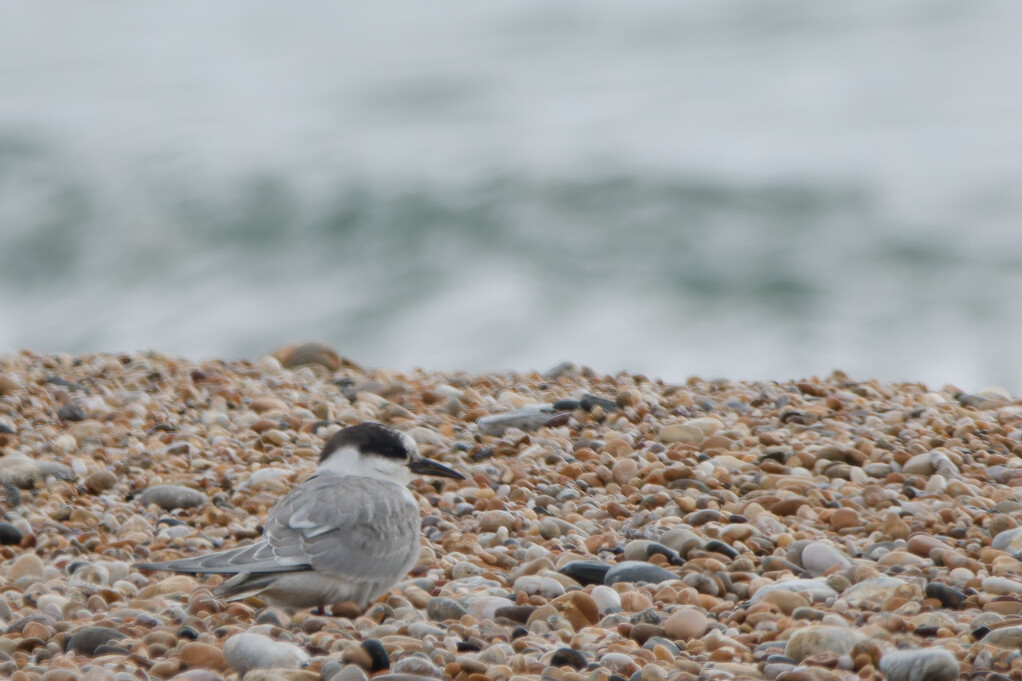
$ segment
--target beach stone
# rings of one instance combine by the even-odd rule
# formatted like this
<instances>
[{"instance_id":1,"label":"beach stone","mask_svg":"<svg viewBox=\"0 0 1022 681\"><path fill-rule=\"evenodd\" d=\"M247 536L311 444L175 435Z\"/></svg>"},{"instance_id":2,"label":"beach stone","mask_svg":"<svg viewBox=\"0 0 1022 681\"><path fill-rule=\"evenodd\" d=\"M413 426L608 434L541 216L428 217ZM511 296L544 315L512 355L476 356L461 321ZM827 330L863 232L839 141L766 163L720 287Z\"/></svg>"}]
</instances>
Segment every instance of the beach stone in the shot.
<instances>
[{"instance_id":1,"label":"beach stone","mask_svg":"<svg viewBox=\"0 0 1022 681\"><path fill-rule=\"evenodd\" d=\"M947 608L956 609L960 608L967 598L966 594L961 590L950 585L937 582L929 582L925 589L925 595L931 598L935 598L940 601L942 606Z\"/></svg>"},{"instance_id":2,"label":"beach stone","mask_svg":"<svg viewBox=\"0 0 1022 681\"><path fill-rule=\"evenodd\" d=\"M32 459L18 453L0 457L0 484L26 489L34 487L36 483L45 481L49 476L59 480L73 480L73 473L68 466L56 462Z\"/></svg>"},{"instance_id":3,"label":"beach stone","mask_svg":"<svg viewBox=\"0 0 1022 681\"><path fill-rule=\"evenodd\" d=\"M921 590L917 585L892 577L883 576L864 580L851 586L842 593L841 598L854 608L878 609L889 599L895 596L900 596L910 600L919 600L922 596Z\"/></svg>"},{"instance_id":4,"label":"beach stone","mask_svg":"<svg viewBox=\"0 0 1022 681\"><path fill-rule=\"evenodd\" d=\"M227 662L240 676L244 676L250 669L296 669L309 657L305 651L290 643L275 640L261 634L246 632L229 637L223 644L223 654Z\"/></svg>"},{"instance_id":5,"label":"beach stone","mask_svg":"<svg viewBox=\"0 0 1022 681\"><path fill-rule=\"evenodd\" d=\"M67 640L65 650L76 652L90 657L94 655L97 648L113 641L126 638L125 634L109 627L97 626L88 626L72 634Z\"/></svg>"},{"instance_id":6,"label":"beach stone","mask_svg":"<svg viewBox=\"0 0 1022 681\"><path fill-rule=\"evenodd\" d=\"M1022 648L1022 625L1006 626L994 630L982 637L981 641L985 644L1007 649L1017 649Z\"/></svg>"},{"instance_id":7,"label":"beach stone","mask_svg":"<svg viewBox=\"0 0 1022 681\"><path fill-rule=\"evenodd\" d=\"M851 628L826 625L812 625L795 631L789 638L785 646L784 655L796 661L800 661L807 657L826 652L842 655L848 654L856 643L866 639L863 635Z\"/></svg>"},{"instance_id":8,"label":"beach stone","mask_svg":"<svg viewBox=\"0 0 1022 681\"><path fill-rule=\"evenodd\" d=\"M885 653L881 659L878 666L886 676L887 681L955 681L959 678L960 666L955 656L946 649L930 647L907 650L898 650Z\"/></svg>"},{"instance_id":9,"label":"beach stone","mask_svg":"<svg viewBox=\"0 0 1022 681\"><path fill-rule=\"evenodd\" d=\"M611 469L612 477L618 484L623 485L628 483L636 477L639 469L636 461L630 458L621 458L616 461Z\"/></svg>"},{"instance_id":10,"label":"beach stone","mask_svg":"<svg viewBox=\"0 0 1022 681\"><path fill-rule=\"evenodd\" d=\"M514 602L506 598L495 596L486 596L472 599L466 606L468 614L479 619L494 619L498 610L516 605Z\"/></svg>"},{"instance_id":11,"label":"beach stone","mask_svg":"<svg viewBox=\"0 0 1022 681\"><path fill-rule=\"evenodd\" d=\"M808 608L811 603L808 598L799 593L779 589L767 592L760 600L775 605L785 614L790 615L799 608Z\"/></svg>"},{"instance_id":12,"label":"beach stone","mask_svg":"<svg viewBox=\"0 0 1022 681\"><path fill-rule=\"evenodd\" d=\"M570 622L576 631L586 626L596 625L599 620L600 611L595 600L592 596L580 591L571 591L555 599L551 603L563 617Z\"/></svg>"},{"instance_id":13,"label":"beach stone","mask_svg":"<svg viewBox=\"0 0 1022 681\"><path fill-rule=\"evenodd\" d=\"M991 542L991 546L996 549L1009 552L1013 554L1018 554L1022 549L1022 527L1020 527L1006 530L996 535Z\"/></svg>"},{"instance_id":14,"label":"beach stone","mask_svg":"<svg viewBox=\"0 0 1022 681\"><path fill-rule=\"evenodd\" d=\"M624 561L611 567L604 577L604 583L609 585L621 582L658 584L666 581L679 579L678 575L658 566L648 563L637 561Z\"/></svg>"},{"instance_id":15,"label":"beach stone","mask_svg":"<svg viewBox=\"0 0 1022 681\"><path fill-rule=\"evenodd\" d=\"M24 577L42 578L44 575L44 563L35 553L26 553L16 559L7 574L7 579L12 582Z\"/></svg>"},{"instance_id":16,"label":"beach stone","mask_svg":"<svg viewBox=\"0 0 1022 681\"><path fill-rule=\"evenodd\" d=\"M813 601L823 601L837 596L838 592L831 588L823 578L815 578L811 579L789 579L766 585L756 590L750 599L751 604L758 602L774 591L788 591L805 595Z\"/></svg>"},{"instance_id":17,"label":"beach stone","mask_svg":"<svg viewBox=\"0 0 1022 681\"><path fill-rule=\"evenodd\" d=\"M322 681L368 681L368 677L364 669L356 664L351 664L341 665L334 660L333 659L322 667ZM336 664L336 668L331 668L331 674L328 676L326 672L330 664Z\"/></svg>"},{"instance_id":18,"label":"beach stone","mask_svg":"<svg viewBox=\"0 0 1022 681\"><path fill-rule=\"evenodd\" d=\"M563 585L554 579L537 575L525 575L516 579L513 584L513 588L529 595L539 595L549 600L564 594L565 590Z\"/></svg>"},{"instance_id":19,"label":"beach stone","mask_svg":"<svg viewBox=\"0 0 1022 681\"><path fill-rule=\"evenodd\" d=\"M93 494L98 494L113 488L117 481L117 477L111 470L105 469L89 475L83 483L87 491Z\"/></svg>"},{"instance_id":20,"label":"beach stone","mask_svg":"<svg viewBox=\"0 0 1022 681\"><path fill-rule=\"evenodd\" d=\"M438 668L427 658L422 654L414 654L396 661L391 667L391 674L405 674L414 675L419 677L442 678L443 672Z\"/></svg>"},{"instance_id":21,"label":"beach stone","mask_svg":"<svg viewBox=\"0 0 1022 681\"><path fill-rule=\"evenodd\" d=\"M179 659L188 667L192 668L196 667L209 669L224 670L228 668L228 662L223 652L216 646L199 642L191 642L184 645L179 652Z\"/></svg>"},{"instance_id":22,"label":"beach stone","mask_svg":"<svg viewBox=\"0 0 1022 681\"><path fill-rule=\"evenodd\" d=\"M859 512L851 508L842 508L837 510L830 516L829 521L832 529L837 531L858 526L862 523Z\"/></svg>"},{"instance_id":23,"label":"beach stone","mask_svg":"<svg viewBox=\"0 0 1022 681\"><path fill-rule=\"evenodd\" d=\"M452 599L443 597L434 597L429 600L426 607L427 615L430 620L436 621L457 620L467 613L465 609Z\"/></svg>"},{"instance_id":24,"label":"beach stone","mask_svg":"<svg viewBox=\"0 0 1022 681\"><path fill-rule=\"evenodd\" d=\"M596 584L603 584L607 573L609 572L611 566L605 563L593 561L570 561L557 570L561 574L571 578L583 585Z\"/></svg>"},{"instance_id":25,"label":"beach stone","mask_svg":"<svg viewBox=\"0 0 1022 681\"><path fill-rule=\"evenodd\" d=\"M160 596L182 594L188 594L196 588L197 584L195 579L187 575L172 575L159 580L151 585L144 588L139 594L141 598L151 598L156 596Z\"/></svg>"},{"instance_id":26,"label":"beach stone","mask_svg":"<svg viewBox=\"0 0 1022 681\"><path fill-rule=\"evenodd\" d=\"M613 589L607 586L600 586L594 588L591 595L596 604L598 609L601 614L620 612L622 608L620 595Z\"/></svg>"},{"instance_id":27,"label":"beach stone","mask_svg":"<svg viewBox=\"0 0 1022 681\"><path fill-rule=\"evenodd\" d=\"M830 569L836 566L843 568L850 566L852 562L841 551L824 542L812 542L803 549L801 556L801 566L815 576L820 576Z\"/></svg>"},{"instance_id":28,"label":"beach stone","mask_svg":"<svg viewBox=\"0 0 1022 681\"><path fill-rule=\"evenodd\" d=\"M477 419L476 423L483 434L498 437L502 436L508 428L515 428L525 431L534 431L546 425L550 420L561 418L551 404L545 403L522 407L505 413L486 416Z\"/></svg>"},{"instance_id":29,"label":"beach stone","mask_svg":"<svg viewBox=\"0 0 1022 681\"><path fill-rule=\"evenodd\" d=\"M209 499L201 491L180 485L170 485L157 485L148 488L139 495L138 499L140 503L146 506L154 504L165 510L172 510L180 508L191 508L205 505Z\"/></svg>"},{"instance_id":30,"label":"beach stone","mask_svg":"<svg viewBox=\"0 0 1022 681\"><path fill-rule=\"evenodd\" d=\"M709 620L702 610L691 607L682 607L672 612L670 616L663 622L662 626L667 637L673 640L689 640L702 637L706 632Z\"/></svg>"},{"instance_id":31,"label":"beach stone","mask_svg":"<svg viewBox=\"0 0 1022 681\"><path fill-rule=\"evenodd\" d=\"M658 436L659 441L666 444L675 443L682 443L697 444L707 437L698 426L687 423L685 424L670 424L661 427Z\"/></svg>"},{"instance_id":32,"label":"beach stone","mask_svg":"<svg viewBox=\"0 0 1022 681\"><path fill-rule=\"evenodd\" d=\"M981 588L983 592L997 595L1022 594L1022 582L999 576L994 576L983 579L981 583Z\"/></svg>"}]
</instances>

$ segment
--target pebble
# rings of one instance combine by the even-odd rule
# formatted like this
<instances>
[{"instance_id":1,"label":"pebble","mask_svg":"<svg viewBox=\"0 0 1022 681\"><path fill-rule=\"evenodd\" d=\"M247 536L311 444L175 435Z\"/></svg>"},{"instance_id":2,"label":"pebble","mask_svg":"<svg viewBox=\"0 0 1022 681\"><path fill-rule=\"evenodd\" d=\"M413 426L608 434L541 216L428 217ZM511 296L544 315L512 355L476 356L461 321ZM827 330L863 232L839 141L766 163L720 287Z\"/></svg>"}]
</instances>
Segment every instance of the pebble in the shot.
<instances>
[{"instance_id":1,"label":"pebble","mask_svg":"<svg viewBox=\"0 0 1022 681\"><path fill-rule=\"evenodd\" d=\"M459 604L450 598L438 597L434 597L429 600L426 607L426 613L429 619L434 621L457 620L468 612Z\"/></svg>"},{"instance_id":2,"label":"pebble","mask_svg":"<svg viewBox=\"0 0 1022 681\"><path fill-rule=\"evenodd\" d=\"M542 404L530 405L504 413L481 417L475 422L483 434L500 438L508 428L515 428L525 431L531 431L536 430L548 424L552 420L560 418L551 404Z\"/></svg>"},{"instance_id":3,"label":"pebble","mask_svg":"<svg viewBox=\"0 0 1022 681\"><path fill-rule=\"evenodd\" d=\"M591 595L600 613L604 614L618 612L622 610L620 596L617 591L607 586L596 586L592 591Z\"/></svg>"},{"instance_id":4,"label":"pebble","mask_svg":"<svg viewBox=\"0 0 1022 681\"><path fill-rule=\"evenodd\" d=\"M663 623L664 632L671 640L689 640L702 637L706 632L709 622L708 618L702 609L691 607L683 607L675 610Z\"/></svg>"},{"instance_id":5,"label":"pebble","mask_svg":"<svg viewBox=\"0 0 1022 681\"><path fill-rule=\"evenodd\" d=\"M209 499L201 491L180 485L157 485L148 488L139 495L139 502L144 505L154 504L165 510L172 510L182 508L191 508L205 505Z\"/></svg>"},{"instance_id":6,"label":"pebble","mask_svg":"<svg viewBox=\"0 0 1022 681\"><path fill-rule=\"evenodd\" d=\"M851 560L840 551L825 542L812 542L801 551L801 566L815 576L822 575L833 567L845 568L851 565Z\"/></svg>"},{"instance_id":7,"label":"pebble","mask_svg":"<svg viewBox=\"0 0 1022 681\"><path fill-rule=\"evenodd\" d=\"M823 653L831 653L837 655L844 655L849 653L857 642L866 638L852 628L822 625L813 625L794 632L789 638L784 649L784 654L793 660L800 661L807 657Z\"/></svg>"},{"instance_id":8,"label":"pebble","mask_svg":"<svg viewBox=\"0 0 1022 681\"><path fill-rule=\"evenodd\" d=\"M939 648L919 648L921 649L892 651L884 654L879 663L879 668L886 676L887 681L956 681L960 674L960 665L955 656L948 650Z\"/></svg>"},{"instance_id":9,"label":"pebble","mask_svg":"<svg viewBox=\"0 0 1022 681\"><path fill-rule=\"evenodd\" d=\"M658 584L666 581L679 579L678 575L656 565L638 561L624 561L614 565L609 569L604 577L604 583L609 585L621 582Z\"/></svg>"},{"instance_id":10,"label":"pebble","mask_svg":"<svg viewBox=\"0 0 1022 681\"><path fill-rule=\"evenodd\" d=\"M594 584L603 584L606 576L612 566L604 563L593 561L571 561L559 568L558 572L575 580L583 585Z\"/></svg>"},{"instance_id":11,"label":"pebble","mask_svg":"<svg viewBox=\"0 0 1022 681\"><path fill-rule=\"evenodd\" d=\"M24 536L22 532L15 526L10 523L4 522L0 522L0 544L7 545L16 545L20 544Z\"/></svg>"},{"instance_id":12,"label":"pebble","mask_svg":"<svg viewBox=\"0 0 1022 681\"><path fill-rule=\"evenodd\" d=\"M88 656L93 656L98 648L110 642L126 638L125 634L109 627L99 626L88 626L75 632L67 639L66 650L73 651Z\"/></svg>"},{"instance_id":13,"label":"pebble","mask_svg":"<svg viewBox=\"0 0 1022 681\"><path fill-rule=\"evenodd\" d=\"M308 659L308 653L292 644L282 641L278 641L257 633L241 633L228 638L223 645L223 654L228 664L241 676L245 676L248 671L254 669L295 669Z\"/></svg>"}]
</instances>

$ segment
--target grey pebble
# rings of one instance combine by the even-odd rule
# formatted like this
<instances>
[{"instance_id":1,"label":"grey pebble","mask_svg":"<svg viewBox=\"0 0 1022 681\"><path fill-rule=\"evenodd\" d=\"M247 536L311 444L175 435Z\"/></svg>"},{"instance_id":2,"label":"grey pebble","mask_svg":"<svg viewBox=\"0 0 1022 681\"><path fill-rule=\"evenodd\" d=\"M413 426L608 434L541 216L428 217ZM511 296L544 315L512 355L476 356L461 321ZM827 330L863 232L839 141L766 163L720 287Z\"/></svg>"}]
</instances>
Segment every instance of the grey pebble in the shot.
<instances>
[{"instance_id":1,"label":"grey pebble","mask_svg":"<svg viewBox=\"0 0 1022 681\"><path fill-rule=\"evenodd\" d=\"M443 597L434 597L429 600L426 607L427 616L431 620L436 621L457 620L467 613L465 609L452 599Z\"/></svg>"},{"instance_id":2,"label":"grey pebble","mask_svg":"<svg viewBox=\"0 0 1022 681\"><path fill-rule=\"evenodd\" d=\"M642 583L657 584L666 581L680 579L677 575L661 567L652 564L639 561L625 561L610 567L604 578L604 584L609 585L619 582Z\"/></svg>"},{"instance_id":3,"label":"grey pebble","mask_svg":"<svg viewBox=\"0 0 1022 681\"><path fill-rule=\"evenodd\" d=\"M95 654L96 649L112 641L126 638L125 634L114 629L100 626L89 626L74 633L68 640L65 647L65 651L74 651L91 657Z\"/></svg>"},{"instance_id":4,"label":"grey pebble","mask_svg":"<svg viewBox=\"0 0 1022 681\"><path fill-rule=\"evenodd\" d=\"M0 522L0 544L7 545L17 545L23 540L23 533L16 527L10 523Z\"/></svg>"},{"instance_id":5,"label":"grey pebble","mask_svg":"<svg viewBox=\"0 0 1022 681\"><path fill-rule=\"evenodd\" d=\"M888 681L954 681L959 678L960 666L956 658L950 651L940 648L920 648L909 650L898 650L884 654L879 663L880 670L884 672Z\"/></svg>"},{"instance_id":6,"label":"grey pebble","mask_svg":"<svg viewBox=\"0 0 1022 681\"><path fill-rule=\"evenodd\" d=\"M590 584L604 584L605 577L610 569L609 565L595 561L572 561L563 565L558 572L575 580L584 586Z\"/></svg>"},{"instance_id":7,"label":"grey pebble","mask_svg":"<svg viewBox=\"0 0 1022 681\"><path fill-rule=\"evenodd\" d=\"M359 666L355 664L349 664L342 666L336 660L332 660L323 666L321 674L322 681L368 681L368 677L365 671ZM331 675L327 676L328 667L331 667ZM330 665L337 665L336 669Z\"/></svg>"},{"instance_id":8,"label":"grey pebble","mask_svg":"<svg viewBox=\"0 0 1022 681\"><path fill-rule=\"evenodd\" d=\"M200 491L180 485L158 485L148 488L139 495L138 500L144 505L154 504L166 510L172 510L178 508L190 508L205 505L208 501L206 495Z\"/></svg>"},{"instance_id":9,"label":"grey pebble","mask_svg":"<svg viewBox=\"0 0 1022 681\"><path fill-rule=\"evenodd\" d=\"M476 422L481 432L487 435L500 437L509 428L516 428L526 431L536 430L542 427L552 420L562 418L561 414L556 413L552 405L547 403L531 405L504 413L481 417Z\"/></svg>"}]
</instances>

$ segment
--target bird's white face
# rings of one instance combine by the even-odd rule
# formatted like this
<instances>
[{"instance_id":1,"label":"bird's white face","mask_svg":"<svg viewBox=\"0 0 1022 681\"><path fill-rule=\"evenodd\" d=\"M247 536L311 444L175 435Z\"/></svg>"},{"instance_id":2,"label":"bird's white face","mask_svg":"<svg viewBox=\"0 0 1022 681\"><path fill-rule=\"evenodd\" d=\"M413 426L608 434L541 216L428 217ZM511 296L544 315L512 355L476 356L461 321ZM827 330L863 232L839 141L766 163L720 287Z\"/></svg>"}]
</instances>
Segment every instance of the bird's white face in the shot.
<instances>
[{"instance_id":1,"label":"bird's white face","mask_svg":"<svg viewBox=\"0 0 1022 681\"><path fill-rule=\"evenodd\" d=\"M400 459L361 452L356 446L346 446L332 452L317 468L321 471L329 471L342 476L360 476L386 480L402 486L407 485L414 477L408 466L408 458Z\"/></svg>"}]
</instances>

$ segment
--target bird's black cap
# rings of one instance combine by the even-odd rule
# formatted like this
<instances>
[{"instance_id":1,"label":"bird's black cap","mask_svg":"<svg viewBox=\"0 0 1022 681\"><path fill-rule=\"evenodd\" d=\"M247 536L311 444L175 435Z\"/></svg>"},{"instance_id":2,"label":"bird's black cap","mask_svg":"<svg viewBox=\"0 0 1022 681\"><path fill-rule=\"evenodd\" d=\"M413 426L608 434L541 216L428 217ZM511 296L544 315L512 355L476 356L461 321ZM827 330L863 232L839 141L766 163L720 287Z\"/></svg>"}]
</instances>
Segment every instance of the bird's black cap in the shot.
<instances>
[{"instance_id":1,"label":"bird's black cap","mask_svg":"<svg viewBox=\"0 0 1022 681\"><path fill-rule=\"evenodd\" d=\"M361 453L368 453L397 460L407 461L411 454L405 440L399 433L374 422L366 422L342 429L329 438L322 448L319 460L321 464L332 452L349 446L357 448Z\"/></svg>"}]
</instances>

